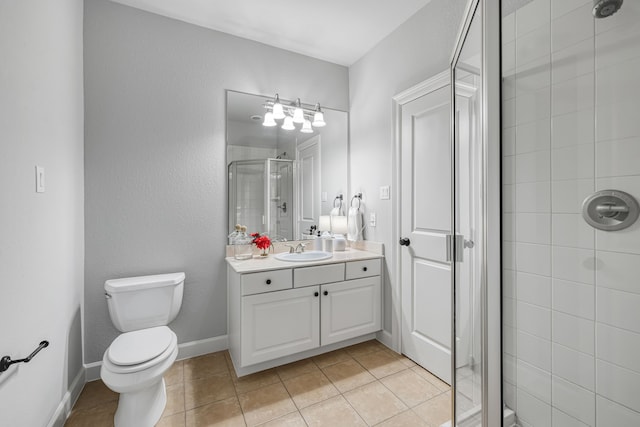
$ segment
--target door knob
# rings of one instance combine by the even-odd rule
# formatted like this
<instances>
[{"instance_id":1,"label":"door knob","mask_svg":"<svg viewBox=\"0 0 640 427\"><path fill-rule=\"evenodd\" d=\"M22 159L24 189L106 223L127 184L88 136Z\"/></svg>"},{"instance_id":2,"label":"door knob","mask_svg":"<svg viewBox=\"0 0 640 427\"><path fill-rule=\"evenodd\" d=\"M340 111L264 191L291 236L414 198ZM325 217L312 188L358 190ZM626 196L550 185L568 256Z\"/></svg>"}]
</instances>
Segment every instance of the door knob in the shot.
<instances>
[{"instance_id":1,"label":"door knob","mask_svg":"<svg viewBox=\"0 0 640 427\"><path fill-rule=\"evenodd\" d=\"M463 243L464 248L474 248L475 244L473 240L467 240L465 239Z\"/></svg>"},{"instance_id":2,"label":"door knob","mask_svg":"<svg viewBox=\"0 0 640 427\"><path fill-rule=\"evenodd\" d=\"M410 244L410 239L408 238L402 238L399 240L399 244L402 246L409 246Z\"/></svg>"}]
</instances>

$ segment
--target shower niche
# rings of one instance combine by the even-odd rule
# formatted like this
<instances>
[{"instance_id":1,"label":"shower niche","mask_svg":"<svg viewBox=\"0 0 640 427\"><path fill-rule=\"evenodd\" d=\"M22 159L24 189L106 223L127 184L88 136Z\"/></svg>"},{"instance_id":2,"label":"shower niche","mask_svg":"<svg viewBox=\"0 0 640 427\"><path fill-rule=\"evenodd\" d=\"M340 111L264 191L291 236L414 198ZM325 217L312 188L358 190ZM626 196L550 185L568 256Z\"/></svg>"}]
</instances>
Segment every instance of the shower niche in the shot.
<instances>
[{"instance_id":1,"label":"shower niche","mask_svg":"<svg viewBox=\"0 0 640 427\"><path fill-rule=\"evenodd\" d=\"M232 230L236 224L246 225L249 232L267 233L274 241L283 240L292 240L294 236L294 218L293 214L294 198L294 161L288 160L269 158L265 159L232 161L228 167L228 207L229 229Z\"/></svg>"}]
</instances>

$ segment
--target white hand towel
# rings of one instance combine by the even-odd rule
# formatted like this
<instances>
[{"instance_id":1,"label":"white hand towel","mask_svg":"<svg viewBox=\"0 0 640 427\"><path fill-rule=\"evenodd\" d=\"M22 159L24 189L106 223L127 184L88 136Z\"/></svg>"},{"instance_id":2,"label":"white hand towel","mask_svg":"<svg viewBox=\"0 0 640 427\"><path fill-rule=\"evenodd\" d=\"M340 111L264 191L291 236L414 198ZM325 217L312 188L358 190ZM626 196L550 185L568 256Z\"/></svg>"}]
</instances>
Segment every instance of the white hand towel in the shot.
<instances>
[{"instance_id":1,"label":"white hand towel","mask_svg":"<svg viewBox=\"0 0 640 427\"><path fill-rule=\"evenodd\" d=\"M333 216L341 216L340 207L335 207L330 211L330 215Z\"/></svg>"},{"instance_id":2,"label":"white hand towel","mask_svg":"<svg viewBox=\"0 0 640 427\"><path fill-rule=\"evenodd\" d=\"M350 241L356 241L363 240L363 217L362 213L358 208L354 207L350 207L348 215L348 232L347 239Z\"/></svg>"}]
</instances>

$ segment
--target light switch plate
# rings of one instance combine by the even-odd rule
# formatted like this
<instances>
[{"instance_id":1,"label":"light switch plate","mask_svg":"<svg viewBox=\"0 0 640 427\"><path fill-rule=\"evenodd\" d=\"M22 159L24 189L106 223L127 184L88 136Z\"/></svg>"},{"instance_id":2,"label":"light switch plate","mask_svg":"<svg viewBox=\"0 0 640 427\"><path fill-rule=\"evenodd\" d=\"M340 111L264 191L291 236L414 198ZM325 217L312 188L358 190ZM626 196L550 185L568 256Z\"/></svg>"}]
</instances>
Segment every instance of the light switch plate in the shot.
<instances>
[{"instance_id":1,"label":"light switch plate","mask_svg":"<svg viewBox=\"0 0 640 427\"><path fill-rule=\"evenodd\" d=\"M326 192L322 192L321 195L321 201L323 202L327 202L328 200L328 193Z\"/></svg>"},{"instance_id":2,"label":"light switch plate","mask_svg":"<svg viewBox=\"0 0 640 427\"><path fill-rule=\"evenodd\" d=\"M383 200L389 200L390 198L390 187L388 186L381 186L380 189L380 199Z\"/></svg>"},{"instance_id":3,"label":"light switch plate","mask_svg":"<svg viewBox=\"0 0 640 427\"><path fill-rule=\"evenodd\" d=\"M36 167L36 192L39 193L44 193L45 191L45 171L43 167L37 166Z\"/></svg>"}]
</instances>

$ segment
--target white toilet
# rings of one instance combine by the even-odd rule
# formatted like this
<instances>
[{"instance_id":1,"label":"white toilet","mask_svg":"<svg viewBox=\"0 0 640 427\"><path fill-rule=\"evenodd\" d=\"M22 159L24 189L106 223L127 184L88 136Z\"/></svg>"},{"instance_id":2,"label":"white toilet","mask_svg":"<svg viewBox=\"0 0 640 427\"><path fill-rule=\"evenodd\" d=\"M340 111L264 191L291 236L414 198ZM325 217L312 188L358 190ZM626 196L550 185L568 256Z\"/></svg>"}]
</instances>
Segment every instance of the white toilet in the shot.
<instances>
[{"instance_id":1,"label":"white toilet","mask_svg":"<svg viewBox=\"0 0 640 427\"><path fill-rule=\"evenodd\" d=\"M176 318L181 306L185 276L184 272L167 274L108 280L104 285L110 317L115 327L123 333L116 338L105 352L101 369L101 379L110 389L120 394L118 406L114 419L115 427L153 427L161 417L166 404L166 394L163 374L173 365L178 353L177 336L167 325Z\"/></svg>"}]
</instances>

